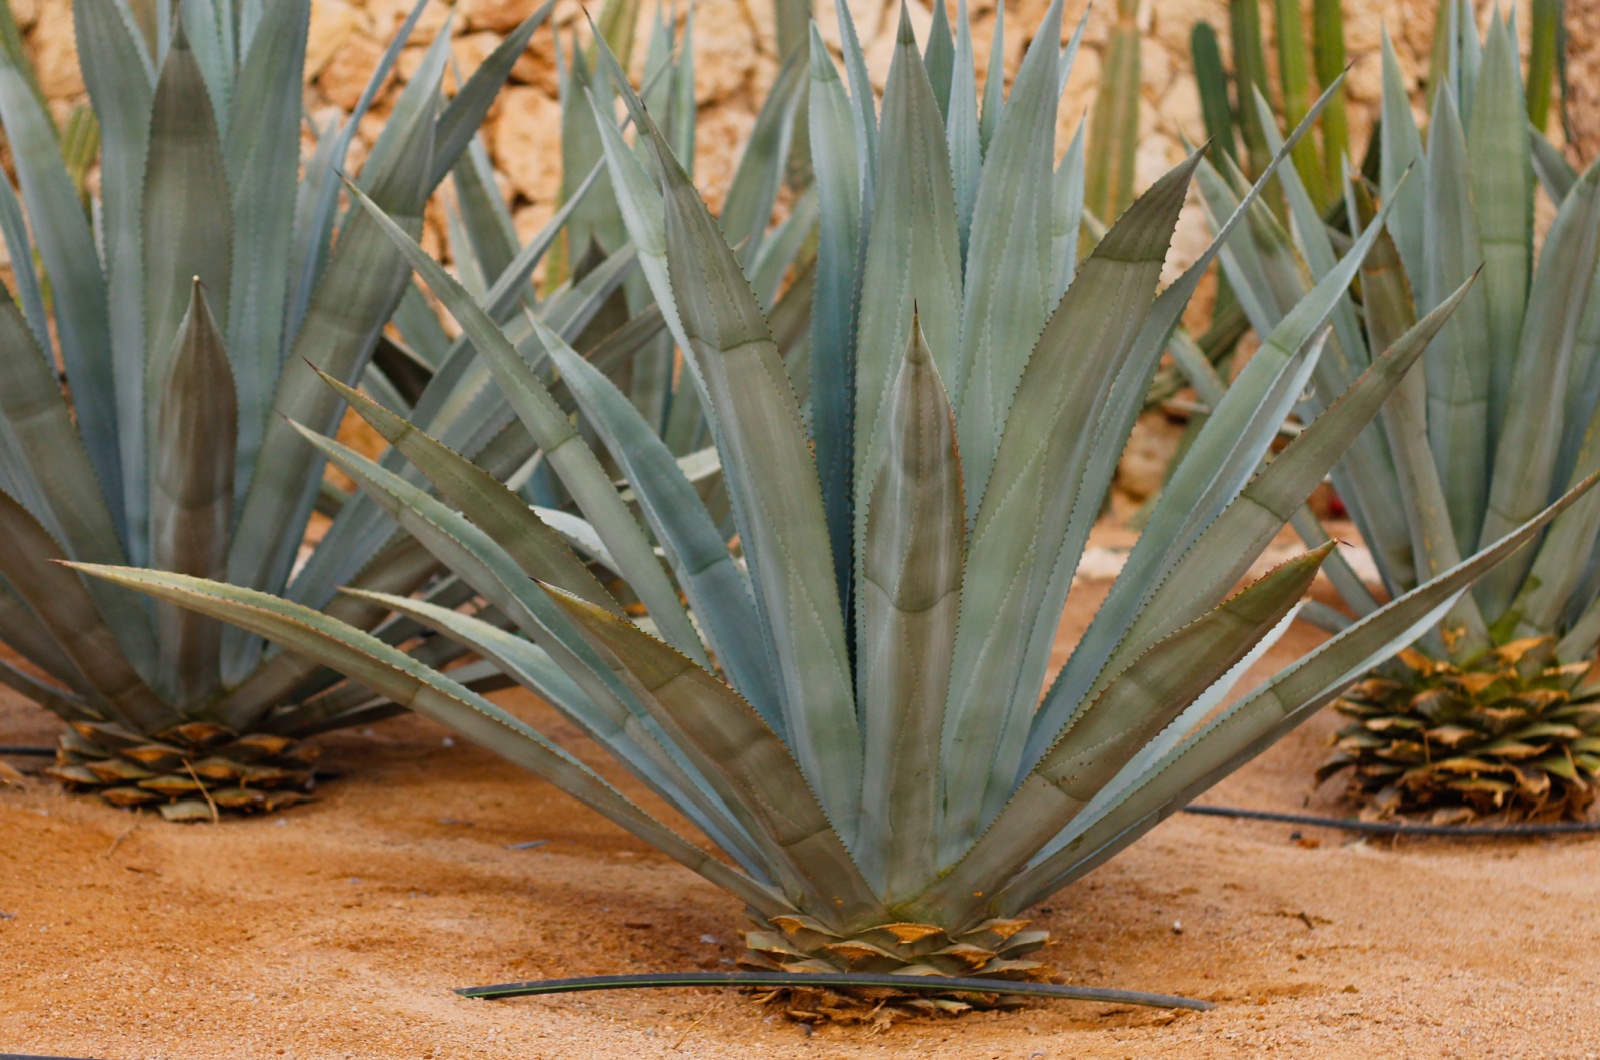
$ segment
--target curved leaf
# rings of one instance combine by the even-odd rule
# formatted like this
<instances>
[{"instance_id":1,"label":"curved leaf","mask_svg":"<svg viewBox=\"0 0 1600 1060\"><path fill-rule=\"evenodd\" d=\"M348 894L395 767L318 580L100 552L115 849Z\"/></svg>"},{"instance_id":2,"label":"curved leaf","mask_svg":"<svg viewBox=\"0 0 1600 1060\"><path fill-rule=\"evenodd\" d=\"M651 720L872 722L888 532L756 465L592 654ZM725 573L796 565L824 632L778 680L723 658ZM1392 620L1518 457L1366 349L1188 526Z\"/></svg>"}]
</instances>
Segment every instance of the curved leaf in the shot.
<instances>
[{"instance_id":1,"label":"curved leaf","mask_svg":"<svg viewBox=\"0 0 1600 1060\"><path fill-rule=\"evenodd\" d=\"M1133 662L1082 712L1023 780L1003 810L973 848L919 900L918 906L939 911L939 922L961 921L961 911L986 904L973 898L991 889L995 880L1009 880L1090 802L1133 756L1273 630L1310 587L1324 559L1335 546L1330 542L1278 567L1192 623L1168 635Z\"/></svg>"},{"instance_id":2,"label":"curved leaf","mask_svg":"<svg viewBox=\"0 0 1600 1060\"><path fill-rule=\"evenodd\" d=\"M514 681L542 697L620 761L656 793L683 812L752 874L765 877L782 853L761 848L731 820L725 805L712 794L702 778L692 775L662 745L659 727L653 729L614 703L590 697L546 651L533 642L490 623L432 603L383 593L345 590L352 597L408 617L479 653Z\"/></svg>"},{"instance_id":3,"label":"curved leaf","mask_svg":"<svg viewBox=\"0 0 1600 1060\"><path fill-rule=\"evenodd\" d=\"M555 589L551 596L595 644L611 654L615 671L630 680L674 744L685 750L748 830L772 836L808 888L802 906L829 907L847 921L885 916L788 748L740 696L715 676L632 625Z\"/></svg>"},{"instance_id":4,"label":"curved leaf","mask_svg":"<svg viewBox=\"0 0 1600 1060\"><path fill-rule=\"evenodd\" d=\"M703 658L703 650L677 595L637 522L621 501L599 463L533 371L494 322L466 291L375 203L352 185L351 194L445 305L487 361L508 401L578 504L626 570L631 585L669 641L694 657Z\"/></svg>"},{"instance_id":5,"label":"curved leaf","mask_svg":"<svg viewBox=\"0 0 1600 1060\"><path fill-rule=\"evenodd\" d=\"M232 209L234 258L225 312L228 326L226 340L238 392L240 433L245 437L237 450L248 458L257 451L281 366L299 156L303 69L311 5L309 0L275 0L266 9L250 50L242 55L223 154L233 194ZM242 494L249 472L248 465L239 468L234 479ZM214 289L210 296L215 302L223 295Z\"/></svg>"},{"instance_id":6,"label":"curved leaf","mask_svg":"<svg viewBox=\"0 0 1600 1060\"><path fill-rule=\"evenodd\" d=\"M1199 161L1198 152L1163 177L1119 219L1081 269L1046 326L1025 369L972 530L948 711L943 732L944 850L964 849L976 834L982 809L981 796L998 756L1002 732L1019 739L1026 731L1007 730L1007 714L1019 700L1012 695L1040 600L1048 590L1076 500L1075 491L1091 452L1104 442L1092 432L1074 428L1101 407L1153 307L1156 284L1193 170Z\"/></svg>"},{"instance_id":7,"label":"curved leaf","mask_svg":"<svg viewBox=\"0 0 1600 1060\"><path fill-rule=\"evenodd\" d=\"M528 576L556 585L614 613L621 613L618 605L587 569L515 492L465 458L354 389L324 374L323 378L363 419L428 477L446 498L476 523L510 555Z\"/></svg>"},{"instance_id":8,"label":"curved leaf","mask_svg":"<svg viewBox=\"0 0 1600 1060\"><path fill-rule=\"evenodd\" d=\"M112 499L113 513L126 511L129 522L137 528L136 537L127 541L131 562L143 564L148 485L145 460L145 298L142 205L155 73L125 4L107 2L79 4L73 13L81 71L102 133L100 154L102 210L100 241L103 245L112 378L115 386L116 424L123 494ZM40 332L41 346L49 340Z\"/></svg>"},{"instance_id":9,"label":"curved leaf","mask_svg":"<svg viewBox=\"0 0 1600 1060\"><path fill-rule=\"evenodd\" d=\"M1051 254L1055 213L1053 176L1062 0L1053 0L1014 80L1005 111L984 158L967 248L960 320L960 356L942 362L952 383L965 471L968 510L977 514L1019 384L1036 343L1054 308L1055 269ZM892 223L890 203L882 197L880 223ZM878 293L868 286L864 297L874 299ZM913 257L913 274L925 266Z\"/></svg>"},{"instance_id":10,"label":"curved leaf","mask_svg":"<svg viewBox=\"0 0 1600 1060\"><path fill-rule=\"evenodd\" d=\"M652 818L586 766L527 725L480 696L369 635L305 607L260 592L175 574L91 565L77 565L84 572L230 622L342 672L392 700L446 726L555 785L637 837L766 914L782 913L788 907L782 898L744 874L723 864Z\"/></svg>"},{"instance_id":11,"label":"curved leaf","mask_svg":"<svg viewBox=\"0 0 1600 1060\"><path fill-rule=\"evenodd\" d=\"M105 281L90 224L57 146L54 126L15 60L0 48L0 116L17 173L39 255L50 284L60 350L72 390L73 404L87 451L121 537L126 540L130 528L123 507L124 490L118 439L117 382L110 357L111 337Z\"/></svg>"},{"instance_id":12,"label":"curved leaf","mask_svg":"<svg viewBox=\"0 0 1600 1060\"><path fill-rule=\"evenodd\" d=\"M809 118L810 150L819 203L818 277L811 314L812 356L810 381L811 427L840 599L848 601L852 575L853 463L856 361L855 356L856 284L861 232L860 164L852 107L816 24L811 25Z\"/></svg>"},{"instance_id":13,"label":"curved leaf","mask_svg":"<svg viewBox=\"0 0 1600 1060\"><path fill-rule=\"evenodd\" d=\"M139 731L157 731L180 719L176 713L156 696L123 654L116 638L79 576L63 567L64 552L32 515L7 494L0 492L0 531L7 544L0 551L0 575L39 618L59 648L118 718Z\"/></svg>"},{"instance_id":14,"label":"curved leaf","mask_svg":"<svg viewBox=\"0 0 1600 1060\"><path fill-rule=\"evenodd\" d=\"M1561 414L1567 393L1578 381L1573 379L1573 362L1586 309L1600 269L1600 164L1595 164L1569 193L1546 235L1532 283L1526 317L1511 382L1503 431L1494 459L1482 536L1494 540L1537 514L1559 484L1554 481L1564 432ZM1511 603L1532 562L1532 555L1518 555L1484 577L1474 590L1492 624Z\"/></svg>"},{"instance_id":15,"label":"curved leaf","mask_svg":"<svg viewBox=\"0 0 1600 1060\"><path fill-rule=\"evenodd\" d=\"M89 457L53 371L8 294L0 290L0 373L6 381L0 387L0 414L8 457L16 461L14 494L71 558L118 563L125 561L106 499L100 490ZM122 592L108 592L92 584L86 589L115 635L115 641L137 671L150 673L155 665L156 645L146 609Z\"/></svg>"},{"instance_id":16,"label":"curved leaf","mask_svg":"<svg viewBox=\"0 0 1600 1060\"><path fill-rule=\"evenodd\" d=\"M1418 323L1280 453L1202 533L1169 576L1150 595L1100 674L1102 681L1163 636L1219 601L1307 498L1355 435L1375 417L1385 401L1469 288L1464 284L1452 298Z\"/></svg>"},{"instance_id":17,"label":"curved leaf","mask_svg":"<svg viewBox=\"0 0 1600 1060\"><path fill-rule=\"evenodd\" d=\"M787 737L802 770L846 843L853 833L860 780L860 741L843 624L818 480L793 388L750 286L717 224L642 105L610 59L613 77L642 135L646 136L664 180L665 242L671 297L680 318L686 362L696 367L711 418L758 607L775 652Z\"/></svg>"},{"instance_id":18,"label":"curved leaf","mask_svg":"<svg viewBox=\"0 0 1600 1060\"><path fill-rule=\"evenodd\" d=\"M783 720L747 575L738 567L708 511L675 458L614 383L552 333L538 325L545 345L572 394L626 477L655 536L661 541L709 644L732 683L781 737L784 733Z\"/></svg>"},{"instance_id":19,"label":"curved leaf","mask_svg":"<svg viewBox=\"0 0 1600 1060\"><path fill-rule=\"evenodd\" d=\"M989 910L998 915L1014 915L1097 866L1328 703L1365 672L1437 622L1449 608L1453 598L1484 573L1527 544L1549 522L1600 481L1600 476L1592 476L1521 528L1452 569L1350 626L1224 712L1149 768L1120 800L1049 856L1038 860L994 898Z\"/></svg>"},{"instance_id":20,"label":"curved leaf","mask_svg":"<svg viewBox=\"0 0 1600 1060\"><path fill-rule=\"evenodd\" d=\"M1497 10L1492 17L1467 132L1468 173L1483 257L1490 369L1489 398L1490 453L1505 416L1507 399L1526 306L1533 251L1534 221L1533 151L1515 44Z\"/></svg>"},{"instance_id":21,"label":"curved leaf","mask_svg":"<svg viewBox=\"0 0 1600 1060\"><path fill-rule=\"evenodd\" d=\"M1428 389L1427 418L1429 436L1459 548L1470 553L1476 546L1484 515L1490 454L1490 407L1491 363L1501 355L1490 347L1488 304L1480 284L1441 330L1424 361ZM1484 260L1478 232L1477 205L1468 176L1469 159L1467 141L1448 83L1435 92L1425 172L1427 186L1422 220L1424 264L1416 290L1418 311L1432 309L1478 269Z\"/></svg>"}]
</instances>

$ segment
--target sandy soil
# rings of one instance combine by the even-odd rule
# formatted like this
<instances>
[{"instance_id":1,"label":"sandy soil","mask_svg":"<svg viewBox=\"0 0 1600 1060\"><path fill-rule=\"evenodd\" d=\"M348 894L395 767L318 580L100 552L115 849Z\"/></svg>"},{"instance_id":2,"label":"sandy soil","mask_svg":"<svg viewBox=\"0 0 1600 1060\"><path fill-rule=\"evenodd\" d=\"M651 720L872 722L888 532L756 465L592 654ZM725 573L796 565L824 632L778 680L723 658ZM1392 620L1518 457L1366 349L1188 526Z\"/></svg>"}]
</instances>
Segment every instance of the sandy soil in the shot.
<instances>
[{"instance_id":1,"label":"sandy soil","mask_svg":"<svg viewBox=\"0 0 1600 1060\"><path fill-rule=\"evenodd\" d=\"M114 1058L386 1058L913 1057L1043 1060L1070 1057L1592 1057L1600 1055L1599 840L1349 842L1339 832L1179 816L1035 913L1056 941L1044 954L1076 983L1189 994L1219 1003L1204 1015L1071 1002L1036 1003L1020 1011L901 1022L886 1032L826 1026L811 1033L731 991L622 992L496 1002L461 1000L451 987L537 977L720 967L738 952L739 904L487 751L451 743L427 721L405 718L324 740L328 764L344 773L314 803L272 819L184 826L114 810L36 779L0 791L0 1050ZM1253 808L1337 812L1332 791L1308 792L1307 777L1334 719L1317 719L1202 799ZM54 720L13 698L0 703L0 743L49 741ZM529 697L502 696L577 747L578 738ZM1262 665L1270 671L1317 637L1294 632Z\"/></svg>"}]
</instances>

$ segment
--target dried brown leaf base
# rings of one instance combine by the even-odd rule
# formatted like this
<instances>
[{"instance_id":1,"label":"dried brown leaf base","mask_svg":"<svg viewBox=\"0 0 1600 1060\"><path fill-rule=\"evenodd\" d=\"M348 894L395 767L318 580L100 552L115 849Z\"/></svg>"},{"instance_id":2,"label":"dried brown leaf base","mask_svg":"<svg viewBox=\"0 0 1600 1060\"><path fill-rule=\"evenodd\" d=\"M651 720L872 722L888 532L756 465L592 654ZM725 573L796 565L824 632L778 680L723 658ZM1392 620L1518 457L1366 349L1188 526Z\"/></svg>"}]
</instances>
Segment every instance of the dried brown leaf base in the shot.
<instances>
[{"instance_id":1,"label":"dried brown leaf base","mask_svg":"<svg viewBox=\"0 0 1600 1060\"><path fill-rule=\"evenodd\" d=\"M110 723L73 722L61 737L55 765L43 771L73 790L93 792L112 805L125 808L153 808L169 821L212 821L223 815L273 812L311 799L316 748L280 735L260 733L242 735L210 722L190 722L147 736Z\"/></svg>"},{"instance_id":2,"label":"dried brown leaf base","mask_svg":"<svg viewBox=\"0 0 1600 1060\"><path fill-rule=\"evenodd\" d=\"M1053 970L1040 962L1024 959L1048 942L1048 932L1026 930L1028 921L995 919L953 934L938 926L903 922L876 926L848 935L839 934L809 916L779 916L764 922L764 928L745 933L748 949L739 963L744 967L764 971L941 975L995 980L995 992L952 991L947 994L876 986L835 988L804 986L752 989L757 1001L778 1008L787 1018L804 1023L868 1024L883 1030L896 1018L923 1016L952 1016L974 1010L1016 1008L1025 1000L1002 989L1005 981L1051 982Z\"/></svg>"},{"instance_id":3,"label":"dried brown leaf base","mask_svg":"<svg viewBox=\"0 0 1600 1060\"><path fill-rule=\"evenodd\" d=\"M970 1011L1020 1008L1027 1000L1015 995L962 992L941 995L873 987L838 989L804 986L800 987L754 988L748 991L758 1003L775 1008L785 1019L814 1026L827 1023L846 1025L867 1025L879 1031L888 1029L896 1020L933 1017L954 1017Z\"/></svg>"},{"instance_id":4,"label":"dried brown leaf base","mask_svg":"<svg viewBox=\"0 0 1600 1060\"><path fill-rule=\"evenodd\" d=\"M1413 815L1438 824L1463 824L1491 816L1504 823L1582 821L1600 792L1600 687L1586 679L1590 664L1544 665L1538 660L1547 641L1540 639L1510 643L1473 662L1457 666L1410 650L1399 656L1392 673L1357 683L1335 706L1350 722L1336 735L1334 754L1318 769L1317 782L1349 769L1347 794L1367 820Z\"/></svg>"}]
</instances>

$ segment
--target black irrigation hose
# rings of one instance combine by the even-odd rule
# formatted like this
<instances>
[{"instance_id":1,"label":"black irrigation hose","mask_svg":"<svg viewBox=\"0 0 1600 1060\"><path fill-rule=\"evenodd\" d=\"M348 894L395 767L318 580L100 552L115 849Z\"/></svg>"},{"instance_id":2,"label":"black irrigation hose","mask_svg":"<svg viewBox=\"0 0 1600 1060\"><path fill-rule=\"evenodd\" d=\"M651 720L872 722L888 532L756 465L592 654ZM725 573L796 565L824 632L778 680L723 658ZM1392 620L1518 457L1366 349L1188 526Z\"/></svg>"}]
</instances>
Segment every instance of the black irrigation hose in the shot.
<instances>
[{"instance_id":1,"label":"black irrigation hose","mask_svg":"<svg viewBox=\"0 0 1600 1060\"><path fill-rule=\"evenodd\" d=\"M1196 815L1238 819L1258 820L1387 835L1460 836L1532 836L1600 833L1600 822L1509 825L1502 826L1472 825L1458 826L1365 821L1356 819L1313 816L1200 805L1185 807L1184 812Z\"/></svg>"},{"instance_id":2,"label":"black irrigation hose","mask_svg":"<svg viewBox=\"0 0 1600 1060\"><path fill-rule=\"evenodd\" d=\"M456 989L455 994L474 999L498 999L565 992L615 989L714 986L759 986L884 987L909 991L962 992L1049 997L1102 1002L1116 1002L1174 1009L1207 1010L1215 1007L1214 1003L1177 996L1069 985L958 977L860 974L734 972L687 972L553 979Z\"/></svg>"},{"instance_id":3,"label":"black irrigation hose","mask_svg":"<svg viewBox=\"0 0 1600 1060\"><path fill-rule=\"evenodd\" d=\"M0 745L0 755L7 756L37 756L41 757L52 756L56 755L56 747L52 746L18 745ZM0 1060L9 1060L15 1054L0 1054Z\"/></svg>"}]
</instances>

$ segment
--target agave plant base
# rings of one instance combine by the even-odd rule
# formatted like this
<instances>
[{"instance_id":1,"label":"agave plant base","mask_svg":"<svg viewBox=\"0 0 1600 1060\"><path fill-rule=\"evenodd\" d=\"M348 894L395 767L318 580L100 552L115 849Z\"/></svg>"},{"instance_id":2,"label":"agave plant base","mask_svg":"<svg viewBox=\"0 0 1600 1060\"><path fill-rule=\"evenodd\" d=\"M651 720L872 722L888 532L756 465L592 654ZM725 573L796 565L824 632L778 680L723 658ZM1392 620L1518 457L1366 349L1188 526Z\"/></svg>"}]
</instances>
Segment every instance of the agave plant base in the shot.
<instances>
[{"instance_id":1,"label":"agave plant base","mask_svg":"<svg viewBox=\"0 0 1600 1060\"><path fill-rule=\"evenodd\" d=\"M953 933L935 925L906 922L888 923L844 936L811 918L797 915L758 920L762 927L746 932L747 950L740 962L743 966L764 971L894 974L994 979L996 990L991 996L963 990L946 995L924 991L897 991L889 987L853 987L845 991L812 987L786 987L761 993L763 1001L781 1001L786 1012L798 1019L826 1018L842 1022L858 1021L885 1007L956 1013L971 1008L1009 1007L1018 1000L1004 993L1005 981L1050 981L1053 971L1046 965L1026 958L1048 943L1048 932L1027 929L1027 920L990 920L964 932Z\"/></svg>"},{"instance_id":2,"label":"agave plant base","mask_svg":"<svg viewBox=\"0 0 1600 1060\"><path fill-rule=\"evenodd\" d=\"M1335 752L1318 771L1318 781L1350 768L1348 796L1375 815L1430 813L1442 819L1461 820L1500 814L1510 821L1582 819L1595 800L1600 772L1600 686L1582 682L1589 663L1554 666L1529 665L1538 642L1524 640L1493 650L1474 662L1458 666L1409 650L1398 658L1390 675L1369 678L1352 688L1335 708L1352 720L1336 736Z\"/></svg>"},{"instance_id":3,"label":"agave plant base","mask_svg":"<svg viewBox=\"0 0 1600 1060\"><path fill-rule=\"evenodd\" d=\"M796 915L775 917L765 921L766 927L746 932L746 963L758 969L778 971L841 973L849 972L936 975L1005 979L1038 980L1044 977L1045 965L1024 958L1042 948L1048 940L1048 932L1026 929L1029 921L992 919L964 932L953 933L934 925L906 922L889 923L846 935L837 933L812 918Z\"/></svg>"},{"instance_id":4,"label":"agave plant base","mask_svg":"<svg viewBox=\"0 0 1600 1060\"><path fill-rule=\"evenodd\" d=\"M73 790L93 792L115 807L155 809L170 821L214 820L218 815L272 812L310 800L314 779L312 765L317 755L317 748L281 735L258 733L241 735L223 726L207 722L187 722L148 737L110 723L74 722L61 736L55 765L45 772Z\"/></svg>"}]
</instances>

